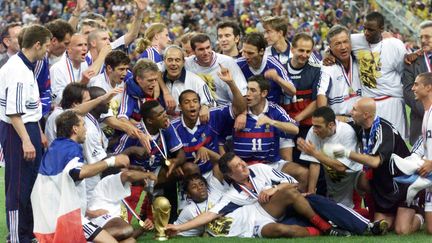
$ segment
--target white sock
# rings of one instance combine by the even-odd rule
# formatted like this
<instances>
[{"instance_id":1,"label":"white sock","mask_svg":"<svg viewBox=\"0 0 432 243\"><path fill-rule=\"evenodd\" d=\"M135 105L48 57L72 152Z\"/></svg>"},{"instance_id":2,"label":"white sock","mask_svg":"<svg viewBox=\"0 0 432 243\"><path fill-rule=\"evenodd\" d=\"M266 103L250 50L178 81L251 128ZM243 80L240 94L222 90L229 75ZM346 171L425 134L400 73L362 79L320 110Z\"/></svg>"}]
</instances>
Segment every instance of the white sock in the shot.
<instances>
[{"instance_id":1,"label":"white sock","mask_svg":"<svg viewBox=\"0 0 432 243\"><path fill-rule=\"evenodd\" d=\"M421 229L424 223L424 217L420 214L415 214L415 216L419 218L420 222L420 227Z\"/></svg>"}]
</instances>

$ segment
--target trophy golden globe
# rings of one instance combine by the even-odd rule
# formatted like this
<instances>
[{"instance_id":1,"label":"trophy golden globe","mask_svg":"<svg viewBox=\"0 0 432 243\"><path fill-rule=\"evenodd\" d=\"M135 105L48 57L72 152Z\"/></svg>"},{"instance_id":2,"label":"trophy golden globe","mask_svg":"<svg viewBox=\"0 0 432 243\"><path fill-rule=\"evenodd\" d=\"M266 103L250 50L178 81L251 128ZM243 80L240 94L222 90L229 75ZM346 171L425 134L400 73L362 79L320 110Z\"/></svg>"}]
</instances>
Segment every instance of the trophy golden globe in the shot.
<instances>
[{"instance_id":1,"label":"trophy golden globe","mask_svg":"<svg viewBox=\"0 0 432 243\"><path fill-rule=\"evenodd\" d=\"M159 241L165 241L169 239L165 233L165 229L168 223L170 215L171 207L170 203L167 198L161 196L156 198L153 202L152 207L154 222L156 232L155 233L155 239Z\"/></svg>"}]
</instances>

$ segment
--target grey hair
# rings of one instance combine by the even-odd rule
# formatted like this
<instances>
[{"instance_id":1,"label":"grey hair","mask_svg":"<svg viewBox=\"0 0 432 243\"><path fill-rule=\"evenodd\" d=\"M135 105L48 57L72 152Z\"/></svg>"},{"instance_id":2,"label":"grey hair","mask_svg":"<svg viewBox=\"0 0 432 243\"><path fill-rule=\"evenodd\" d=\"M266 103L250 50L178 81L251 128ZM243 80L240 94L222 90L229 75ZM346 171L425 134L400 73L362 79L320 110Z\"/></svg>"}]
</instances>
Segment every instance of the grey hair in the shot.
<instances>
[{"instance_id":1,"label":"grey hair","mask_svg":"<svg viewBox=\"0 0 432 243\"><path fill-rule=\"evenodd\" d=\"M431 20L427 20L425 21L424 21L419 25L420 29L424 29L427 28L432 27L432 22Z\"/></svg>"},{"instance_id":2,"label":"grey hair","mask_svg":"<svg viewBox=\"0 0 432 243\"><path fill-rule=\"evenodd\" d=\"M330 44L330 40L335 36L343 32L345 32L350 38L350 33L348 29L344 26L340 25L335 25L328 31L327 36L327 40L328 44Z\"/></svg>"},{"instance_id":3,"label":"grey hair","mask_svg":"<svg viewBox=\"0 0 432 243\"><path fill-rule=\"evenodd\" d=\"M185 52L180 46L176 45L170 45L166 47L163 54L163 56L165 61L166 56L166 52L167 54L169 50L172 49L176 49L180 51L182 55L183 60L184 60L186 55Z\"/></svg>"}]
</instances>

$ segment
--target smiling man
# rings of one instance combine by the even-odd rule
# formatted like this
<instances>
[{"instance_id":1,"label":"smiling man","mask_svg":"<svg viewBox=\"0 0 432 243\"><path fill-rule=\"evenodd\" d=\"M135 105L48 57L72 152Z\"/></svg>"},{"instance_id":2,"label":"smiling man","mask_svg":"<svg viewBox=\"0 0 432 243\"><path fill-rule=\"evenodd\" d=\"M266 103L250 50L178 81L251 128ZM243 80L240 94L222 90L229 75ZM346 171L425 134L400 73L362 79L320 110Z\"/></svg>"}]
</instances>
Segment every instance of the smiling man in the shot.
<instances>
[{"instance_id":1,"label":"smiling man","mask_svg":"<svg viewBox=\"0 0 432 243\"><path fill-rule=\"evenodd\" d=\"M327 35L327 40L332 54L337 59L336 63L330 66L322 66L321 69L322 73L317 96L317 106L320 107L328 105L336 113L338 120L345 121L345 122L350 120L350 112L355 101L359 99L361 95L361 87L358 63L351 53L351 42L349 30L345 27L340 25L334 25L329 31Z\"/></svg>"},{"instance_id":2,"label":"smiling man","mask_svg":"<svg viewBox=\"0 0 432 243\"><path fill-rule=\"evenodd\" d=\"M227 84L222 80L221 80L217 74L221 71L221 66L227 68L233 76L233 79L243 95L245 95L247 87L246 80L239 68L234 59L222 54L216 53L212 50L210 39L206 34L197 34L192 37L190 43L195 55L188 57L185 62L185 69L203 77L208 86L218 106L219 105L225 105L233 101L233 96Z\"/></svg>"},{"instance_id":3,"label":"smiling man","mask_svg":"<svg viewBox=\"0 0 432 243\"><path fill-rule=\"evenodd\" d=\"M421 102L417 101L412 90L416 77L420 74L426 72L431 72L431 62L430 58L432 57L432 21L428 20L420 24L420 39L421 47L423 51L423 56L418 57L413 63L409 64L405 64L402 78L403 88L404 100L411 109L410 118L410 143L414 144L421 135L421 129L422 119L424 114L424 110Z\"/></svg>"},{"instance_id":4,"label":"smiling man","mask_svg":"<svg viewBox=\"0 0 432 243\"><path fill-rule=\"evenodd\" d=\"M184 68L185 60L185 53L179 46L174 45L166 47L164 54L164 62L166 70L163 73L163 79L170 93L173 97L176 102L176 116L179 116L180 109L178 106L178 102L180 94L185 90L192 90L199 94L201 101L201 105L203 105L204 109L208 110L208 107L213 105L213 101L214 102L209 89L206 83L200 77Z\"/></svg>"},{"instance_id":5,"label":"smiling man","mask_svg":"<svg viewBox=\"0 0 432 243\"><path fill-rule=\"evenodd\" d=\"M327 188L327 196L335 201L344 205L350 208L354 208L353 199L353 192L355 183L358 176L362 169L362 165L346 158L337 159L329 157L321 152L325 143L339 143L344 144L352 150L356 150L357 144L356 135L352 127L346 123L337 121L334 111L328 107L322 107L315 110L312 119L313 126L309 131L305 139L299 138L297 142L297 146L302 152L300 158L306 161L310 161L309 171L308 192L315 193L320 169L320 164L324 165Z\"/></svg>"},{"instance_id":6,"label":"smiling man","mask_svg":"<svg viewBox=\"0 0 432 243\"><path fill-rule=\"evenodd\" d=\"M142 119L138 127L142 132L149 135L153 141L150 144L149 152L145 153L143 157L136 157L131 159L131 164L143 167L145 169L158 175L158 183L162 184L175 168L182 165L185 160L185 155L181 141L175 129L171 124L164 108L155 100L149 100L140 105L139 115ZM141 146L140 140L124 134L120 139L114 150L116 154L121 152L130 147L135 146ZM136 208L142 191L144 190L143 186L132 186L132 195L126 199L129 204L132 208ZM165 156L169 159L170 163L167 170L161 169L166 167L165 160ZM148 59L157 70L157 65L149 60ZM147 59L141 59L138 63L145 60ZM152 188L149 192L153 194ZM168 189L165 185L164 190ZM151 82L157 83L156 80ZM172 194L168 197L172 198Z\"/></svg>"},{"instance_id":7,"label":"smiling man","mask_svg":"<svg viewBox=\"0 0 432 243\"><path fill-rule=\"evenodd\" d=\"M264 75L266 79L270 80L271 87L267 97L268 100L273 102L279 104L283 94L284 93L291 95L295 94L296 90L285 69L281 63L273 57L264 54L267 43L265 40L263 35L259 33L250 33L243 38L242 58L237 59L237 63L240 67L246 79L248 79L255 75Z\"/></svg>"},{"instance_id":8,"label":"smiling man","mask_svg":"<svg viewBox=\"0 0 432 243\"><path fill-rule=\"evenodd\" d=\"M233 57L235 59L236 59L242 56L238 48L238 46L240 39L240 32L241 32L239 27L236 23L232 22L221 22L217 27L218 44L220 49L222 52L222 54Z\"/></svg>"}]
</instances>

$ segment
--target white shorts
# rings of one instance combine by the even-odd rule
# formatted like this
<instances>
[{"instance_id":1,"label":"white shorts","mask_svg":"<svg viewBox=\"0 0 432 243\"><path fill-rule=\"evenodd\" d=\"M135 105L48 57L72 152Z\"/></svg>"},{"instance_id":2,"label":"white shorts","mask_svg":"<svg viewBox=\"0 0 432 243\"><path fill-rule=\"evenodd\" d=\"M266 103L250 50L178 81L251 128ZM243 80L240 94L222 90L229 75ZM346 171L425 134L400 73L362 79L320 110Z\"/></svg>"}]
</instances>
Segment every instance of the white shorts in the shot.
<instances>
[{"instance_id":1,"label":"white shorts","mask_svg":"<svg viewBox=\"0 0 432 243\"><path fill-rule=\"evenodd\" d=\"M86 240L89 242L93 241L93 240L102 230L102 228L91 222L86 222L85 224L84 222L82 226L84 234Z\"/></svg>"},{"instance_id":2,"label":"white shorts","mask_svg":"<svg viewBox=\"0 0 432 243\"><path fill-rule=\"evenodd\" d=\"M111 220L117 217L115 217L109 214L105 214L98 217L89 219L91 222L102 228Z\"/></svg>"},{"instance_id":3,"label":"white shorts","mask_svg":"<svg viewBox=\"0 0 432 243\"><path fill-rule=\"evenodd\" d=\"M279 148L280 149L292 147L295 147L295 143L294 143L293 139L280 137L279 140L280 143Z\"/></svg>"},{"instance_id":4,"label":"white shorts","mask_svg":"<svg viewBox=\"0 0 432 243\"><path fill-rule=\"evenodd\" d=\"M391 97L386 99L376 101L376 107L377 115L385 119L391 123L399 132L402 138L405 139L408 137L408 132L407 119L405 109L405 104L402 98Z\"/></svg>"},{"instance_id":5,"label":"white shorts","mask_svg":"<svg viewBox=\"0 0 432 243\"><path fill-rule=\"evenodd\" d=\"M208 224L206 227L207 232L211 235L217 237L240 237L245 238L258 237L262 237L261 232L263 227L268 224L276 222L276 219L271 216L263 209L259 203L243 206L224 216Z\"/></svg>"},{"instance_id":6,"label":"white shorts","mask_svg":"<svg viewBox=\"0 0 432 243\"><path fill-rule=\"evenodd\" d=\"M271 163L266 163L266 165L267 165L278 171L282 171L282 167L283 168L285 164L289 163L288 161L284 160L281 159L281 160Z\"/></svg>"}]
</instances>

